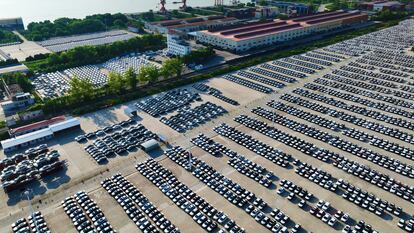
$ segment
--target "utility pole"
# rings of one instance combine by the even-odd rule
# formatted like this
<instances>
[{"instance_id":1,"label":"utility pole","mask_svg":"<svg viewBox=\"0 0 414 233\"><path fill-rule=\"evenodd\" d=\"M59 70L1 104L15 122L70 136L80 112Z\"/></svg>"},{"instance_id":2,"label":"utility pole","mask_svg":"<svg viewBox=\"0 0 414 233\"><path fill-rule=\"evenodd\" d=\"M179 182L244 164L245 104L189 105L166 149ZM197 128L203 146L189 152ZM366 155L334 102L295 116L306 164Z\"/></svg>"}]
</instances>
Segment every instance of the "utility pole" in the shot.
<instances>
[{"instance_id":1,"label":"utility pole","mask_svg":"<svg viewBox=\"0 0 414 233\"><path fill-rule=\"evenodd\" d=\"M189 171L192 171L192 157L191 152L188 151L188 161L189 165L188 163Z\"/></svg>"}]
</instances>

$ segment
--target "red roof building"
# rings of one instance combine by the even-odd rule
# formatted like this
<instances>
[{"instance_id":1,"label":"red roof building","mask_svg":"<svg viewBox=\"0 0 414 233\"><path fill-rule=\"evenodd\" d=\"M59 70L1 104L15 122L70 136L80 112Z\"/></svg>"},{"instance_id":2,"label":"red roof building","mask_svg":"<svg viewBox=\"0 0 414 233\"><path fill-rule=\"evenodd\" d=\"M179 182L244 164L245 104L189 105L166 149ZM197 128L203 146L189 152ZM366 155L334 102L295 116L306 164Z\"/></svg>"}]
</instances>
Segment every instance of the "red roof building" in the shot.
<instances>
[{"instance_id":1,"label":"red roof building","mask_svg":"<svg viewBox=\"0 0 414 233\"><path fill-rule=\"evenodd\" d=\"M50 119L37 122L9 130L9 134L13 137L19 136L25 134L39 130L46 128L48 128L50 125L65 121L67 117L63 116L59 116Z\"/></svg>"},{"instance_id":2,"label":"red roof building","mask_svg":"<svg viewBox=\"0 0 414 233\"><path fill-rule=\"evenodd\" d=\"M360 23L368 20L368 15L357 11L335 11L333 12L321 13L313 15L291 18L287 20L280 20L257 22L235 25L231 27L224 27L220 29L205 30L197 32L197 41L232 51L245 51L257 47L262 47L272 45L276 43L291 40L295 38L302 37L311 34L336 29L353 24Z\"/></svg>"}]
</instances>

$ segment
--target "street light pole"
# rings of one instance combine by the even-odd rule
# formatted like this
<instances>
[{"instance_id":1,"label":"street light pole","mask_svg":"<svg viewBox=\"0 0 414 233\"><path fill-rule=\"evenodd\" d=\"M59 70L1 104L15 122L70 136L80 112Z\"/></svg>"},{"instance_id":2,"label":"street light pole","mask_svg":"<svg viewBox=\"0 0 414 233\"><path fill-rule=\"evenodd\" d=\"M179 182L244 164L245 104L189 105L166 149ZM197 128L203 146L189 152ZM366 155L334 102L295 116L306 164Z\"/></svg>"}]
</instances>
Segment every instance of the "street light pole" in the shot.
<instances>
[{"instance_id":1,"label":"street light pole","mask_svg":"<svg viewBox=\"0 0 414 233\"><path fill-rule=\"evenodd\" d=\"M35 227L36 231L36 232L40 232L38 228L37 221L35 217L34 216L34 212L30 198L30 189L28 189L21 194L24 194L26 196L29 203L30 213L34 222Z\"/></svg>"}]
</instances>

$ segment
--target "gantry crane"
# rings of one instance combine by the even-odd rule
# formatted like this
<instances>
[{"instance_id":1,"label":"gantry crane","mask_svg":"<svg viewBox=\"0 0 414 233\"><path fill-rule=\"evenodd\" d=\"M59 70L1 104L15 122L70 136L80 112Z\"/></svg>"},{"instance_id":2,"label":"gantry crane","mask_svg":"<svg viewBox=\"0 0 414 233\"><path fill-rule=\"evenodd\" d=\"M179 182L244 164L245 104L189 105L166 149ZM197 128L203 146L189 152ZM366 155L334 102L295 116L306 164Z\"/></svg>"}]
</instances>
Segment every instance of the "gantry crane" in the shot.
<instances>
[{"instance_id":1,"label":"gantry crane","mask_svg":"<svg viewBox=\"0 0 414 233\"><path fill-rule=\"evenodd\" d=\"M180 1L175 1L171 3L174 4L182 4L182 7L181 5L180 9L185 10L187 9L187 0L182 0ZM160 12L162 13L166 13L167 11L165 5L167 4L166 0L160 0Z\"/></svg>"}]
</instances>

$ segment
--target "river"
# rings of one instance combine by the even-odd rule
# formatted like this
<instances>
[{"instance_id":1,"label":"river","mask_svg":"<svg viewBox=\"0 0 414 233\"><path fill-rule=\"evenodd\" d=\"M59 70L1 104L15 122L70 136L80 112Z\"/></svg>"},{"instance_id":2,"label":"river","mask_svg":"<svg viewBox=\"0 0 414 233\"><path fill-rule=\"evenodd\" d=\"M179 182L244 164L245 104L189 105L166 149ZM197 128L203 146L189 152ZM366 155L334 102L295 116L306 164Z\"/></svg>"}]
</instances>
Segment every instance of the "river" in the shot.
<instances>
[{"instance_id":1,"label":"river","mask_svg":"<svg viewBox=\"0 0 414 233\"><path fill-rule=\"evenodd\" d=\"M100 13L129 13L142 12L150 10L155 10L159 9L158 0L0 0L0 18L17 17L22 17L25 24L26 25L31 22L36 22L46 20L53 20L61 17L82 18L88 15ZM214 0L187 0L189 6L210 6L214 4ZM181 4L172 4L172 2L180 0L167 0L167 9L177 9ZM229 3L229 0L224 1Z\"/></svg>"}]
</instances>

